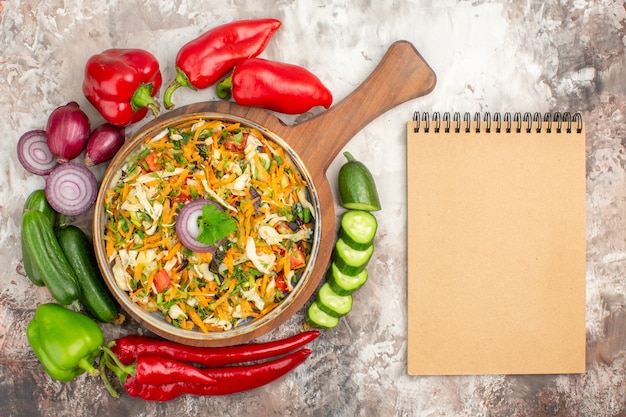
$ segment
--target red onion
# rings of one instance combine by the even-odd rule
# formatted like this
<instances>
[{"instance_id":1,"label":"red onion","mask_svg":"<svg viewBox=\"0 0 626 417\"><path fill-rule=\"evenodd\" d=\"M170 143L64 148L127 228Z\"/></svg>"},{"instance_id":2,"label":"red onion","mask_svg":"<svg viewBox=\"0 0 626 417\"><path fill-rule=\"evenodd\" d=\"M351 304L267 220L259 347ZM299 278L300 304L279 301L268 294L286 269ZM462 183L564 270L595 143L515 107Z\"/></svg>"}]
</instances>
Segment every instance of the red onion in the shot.
<instances>
[{"instance_id":1,"label":"red onion","mask_svg":"<svg viewBox=\"0 0 626 417\"><path fill-rule=\"evenodd\" d=\"M25 133L19 138L17 146L17 153L18 159L24 168L29 172L38 175L48 175L57 164L54 156L48 147L46 139L46 132L42 130L32 130Z\"/></svg>"},{"instance_id":2,"label":"red onion","mask_svg":"<svg viewBox=\"0 0 626 417\"><path fill-rule=\"evenodd\" d=\"M87 166L93 166L111 160L125 142L125 131L124 127L117 126L110 123L104 123L95 128L91 133L88 138L86 149L86 153L84 161Z\"/></svg>"},{"instance_id":3,"label":"red onion","mask_svg":"<svg viewBox=\"0 0 626 417\"><path fill-rule=\"evenodd\" d=\"M45 189L46 198L51 206L58 212L65 215L74 216L84 213L90 209L94 203L97 196L98 188L98 184L94 174L84 165L73 162L67 162L56 167L49 175L46 180Z\"/></svg>"},{"instance_id":4,"label":"red onion","mask_svg":"<svg viewBox=\"0 0 626 417\"><path fill-rule=\"evenodd\" d=\"M52 154L56 156L59 163L64 163L77 157L84 149L89 135L90 127L88 116L81 110L76 102L71 102L66 105L58 107L50 114L47 123L46 133L48 146Z\"/></svg>"},{"instance_id":5,"label":"red onion","mask_svg":"<svg viewBox=\"0 0 626 417\"><path fill-rule=\"evenodd\" d=\"M223 208L213 201L201 198L187 203L179 212L176 222L176 235L184 246L189 250L200 253L205 252L215 253L218 246L207 245L202 243L197 240L200 232L198 222L202 215L204 205L209 204L213 204L222 212Z\"/></svg>"}]
</instances>

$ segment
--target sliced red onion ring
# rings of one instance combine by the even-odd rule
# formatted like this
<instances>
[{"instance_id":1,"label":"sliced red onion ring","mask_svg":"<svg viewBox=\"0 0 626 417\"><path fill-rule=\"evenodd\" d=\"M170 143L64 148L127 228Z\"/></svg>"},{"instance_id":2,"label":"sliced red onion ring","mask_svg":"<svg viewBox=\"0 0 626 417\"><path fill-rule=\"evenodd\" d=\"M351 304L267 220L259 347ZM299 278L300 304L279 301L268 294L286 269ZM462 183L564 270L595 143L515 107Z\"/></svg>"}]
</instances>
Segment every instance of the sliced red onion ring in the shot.
<instances>
[{"instance_id":1,"label":"sliced red onion ring","mask_svg":"<svg viewBox=\"0 0 626 417\"><path fill-rule=\"evenodd\" d=\"M51 206L58 212L65 215L75 216L84 213L90 209L94 203L97 196L98 184L94 174L88 168L81 164L73 162L68 162L59 165L50 173L46 180L45 189L46 198Z\"/></svg>"},{"instance_id":2,"label":"sliced red onion ring","mask_svg":"<svg viewBox=\"0 0 626 417\"><path fill-rule=\"evenodd\" d=\"M46 132L43 130L32 130L25 133L19 138L17 146L17 153L18 159L24 168L29 172L36 175L47 175L58 165L55 157L51 152L47 144Z\"/></svg>"},{"instance_id":3,"label":"sliced red onion ring","mask_svg":"<svg viewBox=\"0 0 626 417\"><path fill-rule=\"evenodd\" d=\"M198 253L207 252L215 253L218 246L207 245L202 243L197 240L200 232L198 222L202 215L204 205L211 204L215 206L221 211L223 211L222 207L213 201L204 199L197 199L186 204L179 212L176 222L176 235L184 246L188 249Z\"/></svg>"}]
</instances>

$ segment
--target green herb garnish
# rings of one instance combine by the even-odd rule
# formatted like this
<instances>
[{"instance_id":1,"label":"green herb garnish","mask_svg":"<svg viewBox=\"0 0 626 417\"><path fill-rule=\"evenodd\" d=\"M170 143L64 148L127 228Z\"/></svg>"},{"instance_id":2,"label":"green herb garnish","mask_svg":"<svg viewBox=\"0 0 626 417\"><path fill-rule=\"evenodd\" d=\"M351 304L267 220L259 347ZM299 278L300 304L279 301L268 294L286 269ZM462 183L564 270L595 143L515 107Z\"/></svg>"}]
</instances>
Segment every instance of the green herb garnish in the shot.
<instances>
[{"instance_id":1,"label":"green herb garnish","mask_svg":"<svg viewBox=\"0 0 626 417\"><path fill-rule=\"evenodd\" d=\"M235 220L230 217L228 213L221 211L215 206L211 204L204 204L202 211L202 215L199 221L199 233L197 240L202 243L208 245L213 245L218 241L227 237L237 230L237 224Z\"/></svg>"}]
</instances>

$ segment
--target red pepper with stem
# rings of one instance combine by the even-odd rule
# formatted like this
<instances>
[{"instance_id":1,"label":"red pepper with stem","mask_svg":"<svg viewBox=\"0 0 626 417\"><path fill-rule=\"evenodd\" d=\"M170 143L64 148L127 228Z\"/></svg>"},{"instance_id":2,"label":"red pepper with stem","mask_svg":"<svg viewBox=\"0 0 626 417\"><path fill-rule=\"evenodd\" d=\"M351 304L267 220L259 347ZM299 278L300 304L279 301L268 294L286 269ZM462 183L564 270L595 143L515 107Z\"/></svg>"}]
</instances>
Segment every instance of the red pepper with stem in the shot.
<instances>
[{"instance_id":1,"label":"red pepper with stem","mask_svg":"<svg viewBox=\"0 0 626 417\"><path fill-rule=\"evenodd\" d=\"M217 87L217 96L223 99L229 98L231 94L237 104L248 106L255 106L287 114L298 114L303 113L316 106L322 106L328 109L333 102L332 94L316 75L300 66L257 58L252 58L242 62L235 67L231 76L219 83Z\"/></svg>"},{"instance_id":2,"label":"red pepper with stem","mask_svg":"<svg viewBox=\"0 0 626 417\"><path fill-rule=\"evenodd\" d=\"M165 90L163 101L164 105L167 109L173 108L172 95L178 87L188 87L194 90L199 89L204 89L214 84L231 71L239 62L258 55L264 50L273 34L277 31L281 24L279 20L271 18L266 19L242 20L220 25L210 30L184 45L179 51L176 57L176 77Z\"/></svg>"},{"instance_id":3,"label":"red pepper with stem","mask_svg":"<svg viewBox=\"0 0 626 417\"><path fill-rule=\"evenodd\" d=\"M154 355L150 355L140 356L132 365L125 365L117 359L114 353L108 347L102 347L103 355L108 355L114 362L117 372L130 376L137 384L150 384L159 385L176 382L194 383L201 384L214 384L217 380L205 371L192 365L175 360Z\"/></svg>"},{"instance_id":4,"label":"red pepper with stem","mask_svg":"<svg viewBox=\"0 0 626 417\"><path fill-rule=\"evenodd\" d=\"M303 348L280 358L268 362L246 365L224 367L220 368L204 368L205 373L217 381L213 384L201 384L190 382L175 382L164 384L141 384L134 377L118 373L124 387L130 396L139 397L145 400L158 401L169 401L186 394L200 396L209 396L226 395L246 391L260 387L274 381L288 373L305 361L311 353L310 349Z\"/></svg>"},{"instance_id":5,"label":"red pepper with stem","mask_svg":"<svg viewBox=\"0 0 626 417\"><path fill-rule=\"evenodd\" d=\"M136 361L139 357L146 355L153 355L206 366L222 366L236 363L257 361L288 353L305 345L317 338L321 332L315 330L309 330L280 340L223 347L195 347L143 336L133 335L124 336L113 341L109 344L109 348L122 364L129 365Z\"/></svg>"},{"instance_id":6,"label":"red pepper with stem","mask_svg":"<svg viewBox=\"0 0 626 417\"><path fill-rule=\"evenodd\" d=\"M86 64L83 85L83 93L89 101L98 111L105 120L116 126L126 126L141 120L145 117L149 108L156 117L159 112L159 105L154 98L162 84L162 77L157 59L150 53L141 49L114 49L106 50L99 54L90 57Z\"/></svg>"}]
</instances>

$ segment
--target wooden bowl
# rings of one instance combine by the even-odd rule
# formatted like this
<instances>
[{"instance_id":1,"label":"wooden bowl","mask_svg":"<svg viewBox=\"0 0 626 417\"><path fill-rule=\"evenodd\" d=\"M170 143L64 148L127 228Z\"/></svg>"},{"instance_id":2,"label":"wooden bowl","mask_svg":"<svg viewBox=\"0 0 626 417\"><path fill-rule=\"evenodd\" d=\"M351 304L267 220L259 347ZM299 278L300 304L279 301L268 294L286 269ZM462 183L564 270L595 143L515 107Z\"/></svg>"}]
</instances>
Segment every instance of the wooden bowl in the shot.
<instances>
[{"instance_id":1,"label":"wooden bowl","mask_svg":"<svg viewBox=\"0 0 626 417\"><path fill-rule=\"evenodd\" d=\"M305 305L319 284L327 269L336 237L333 195L326 174L328 167L341 150L354 135L375 118L397 105L431 92L436 83L436 76L411 43L399 41L393 44L368 78L351 94L328 110L300 124L287 126L271 113L259 108L243 107L231 102L217 101L197 103L175 109L149 123L130 139L111 162L104 176L95 205L93 236L98 263L109 289L125 311L149 330L169 340L196 346L224 346L244 343L265 334L279 326ZM166 322L160 313L148 313L130 301L127 293L119 288L115 282L106 255L103 233L106 216L103 206L104 192L111 187L123 163L139 144L169 126L183 121L205 117L234 121L256 128L288 153L308 185L315 212L314 242L309 261L298 284L281 305L266 315L229 331L208 332L180 329Z\"/></svg>"}]
</instances>

